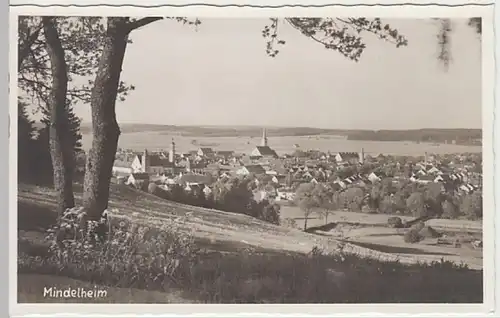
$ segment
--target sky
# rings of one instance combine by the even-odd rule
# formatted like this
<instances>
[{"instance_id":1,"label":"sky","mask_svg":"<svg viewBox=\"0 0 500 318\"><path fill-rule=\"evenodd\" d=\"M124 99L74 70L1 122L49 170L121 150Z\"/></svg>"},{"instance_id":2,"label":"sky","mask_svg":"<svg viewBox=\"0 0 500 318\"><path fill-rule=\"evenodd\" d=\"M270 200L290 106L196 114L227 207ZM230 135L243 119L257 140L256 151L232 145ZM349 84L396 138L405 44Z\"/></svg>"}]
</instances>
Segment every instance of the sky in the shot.
<instances>
[{"instance_id":1,"label":"sky","mask_svg":"<svg viewBox=\"0 0 500 318\"><path fill-rule=\"evenodd\" d=\"M383 19L408 39L408 46L398 48L369 34L362 35L367 47L358 63L350 61L337 52L326 49L285 24L279 26L280 38L287 41L276 58L269 58L265 53L266 43L260 32L269 20L252 18L234 19L201 19L202 23L197 29L171 21L159 21L131 33L132 44L127 47L121 79L137 87L124 102L118 102L116 110L119 123L143 123L173 125L224 125L291 126L343 129L407 129L430 128L481 128L481 54L479 37L465 20L453 20L453 31L451 39L452 63L447 71L438 61L438 23L433 20L401 19L397 20ZM86 123L90 121L90 106L77 104L75 111Z\"/></svg>"}]
</instances>

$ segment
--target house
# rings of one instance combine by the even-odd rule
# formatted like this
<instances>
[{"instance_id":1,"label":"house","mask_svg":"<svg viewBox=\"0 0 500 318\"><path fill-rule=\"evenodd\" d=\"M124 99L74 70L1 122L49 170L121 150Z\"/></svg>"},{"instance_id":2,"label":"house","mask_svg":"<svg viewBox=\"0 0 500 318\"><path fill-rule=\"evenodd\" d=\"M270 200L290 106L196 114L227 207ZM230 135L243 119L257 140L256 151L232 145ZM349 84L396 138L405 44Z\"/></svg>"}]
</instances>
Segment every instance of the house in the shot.
<instances>
[{"instance_id":1,"label":"house","mask_svg":"<svg viewBox=\"0 0 500 318\"><path fill-rule=\"evenodd\" d=\"M241 175L245 176L252 175L259 175L266 174L266 170L260 165L245 165L245 166L238 170L236 172L237 175Z\"/></svg>"},{"instance_id":2,"label":"house","mask_svg":"<svg viewBox=\"0 0 500 318\"><path fill-rule=\"evenodd\" d=\"M336 162L339 163L357 164L362 161L362 160L357 152L339 152L335 157Z\"/></svg>"},{"instance_id":3,"label":"house","mask_svg":"<svg viewBox=\"0 0 500 318\"><path fill-rule=\"evenodd\" d=\"M126 184L131 185L139 185L140 183L144 183L149 182L150 178L149 179L149 174L144 172L141 172L137 173L132 173L128 178L126 182Z\"/></svg>"},{"instance_id":4,"label":"house","mask_svg":"<svg viewBox=\"0 0 500 318\"><path fill-rule=\"evenodd\" d=\"M449 181L449 177L446 175L437 175L434 180L434 182L441 182L441 183Z\"/></svg>"},{"instance_id":5,"label":"house","mask_svg":"<svg viewBox=\"0 0 500 318\"><path fill-rule=\"evenodd\" d=\"M427 173L430 174L439 174L441 173L442 175L442 172L437 168L433 166L431 168L427 170Z\"/></svg>"},{"instance_id":6,"label":"house","mask_svg":"<svg viewBox=\"0 0 500 318\"><path fill-rule=\"evenodd\" d=\"M258 146L251 152L250 157L252 159L274 159L278 158L278 156L276 152L268 146Z\"/></svg>"},{"instance_id":7,"label":"house","mask_svg":"<svg viewBox=\"0 0 500 318\"><path fill-rule=\"evenodd\" d=\"M203 158L204 157L210 157L214 156L215 153L213 149L212 148L202 147L198 149L197 154L198 156Z\"/></svg>"},{"instance_id":8,"label":"house","mask_svg":"<svg viewBox=\"0 0 500 318\"><path fill-rule=\"evenodd\" d=\"M232 156L233 158L234 152L232 151L217 151L216 154L217 157L221 158L226 159L226 160L231 158Z\"/></svg>"},{"instance_id":9,"label":"house","mask_svg":"<svg viewBox=\"0 0 500 318\"><path fill-rule=\"evenodd\" d=\"M337 180L333 183L336 184L342 189L348 188L347 187L347 183L342 180Z\"/></svg>"},{"instance_id":10,"label":"house","mask_svg":"<svg viewBox=\"0 0 500 318\"><path fill-rule=\"evenodd\" d=\"M272 175L274 176L278 175L278 172L274 170L270 169L272 170L266 170L266 174L268 175Z\"/></svg>"},{"instance_id":11,"label":"house","mask_svg":"<svg viewBox=\"0 0 500 318\"><path fill-rule=\"evenodd\" d=\"M178 184L182 186L203 185L208 185L212 184L213 180L211 176L209 175L186 173L187 174L183 174L178 178L177 183Z\"/></svg>"},{"instance_id":12,"label":"house","mask_svg":"<svg viewBox=\"0 0 500 318\"><path fill-rule=\"evenodd\" d=\"M131 164L133 163L124 160L116 159L114 162L112 169L113 176L117 176L130 175L133 171Z\"/></svg>"},{"instance_id":13,"label":"house","mask_svg":"<svg viewBox=\"0 0 500 318\"><path fill-rule=\"evenodd\" d=\"M471 184L462 184L459 188L459 190L461 190L466 193L470 193L474 191L475 189L476 191L476 187Z\"/></svg>"},{"instance_id":14,"label":"house","mask_svg":"<svg viewBox=\"0 0 500 318\"><path fill-rule=\"evenodd\" d=\"M381 176L377 175L375 172L371 172L368 176L369 177L367 177L369 181L373 183L381 181Z\"/></svg>"},{"instance_id":15,"label":"house","mask_svg":"<svg viewBox=\"0 0 500 318\"><path fill-rule=\"evenodd\" d=\"M414 181L421 184L426 184L434 182L434 176L428 175L424 175L422 176L418 176L418 178Z\"/></svg>"},{"instance_id":16,"label":"house","mask_svg":"<svg viewBox=\"0 0 500 318\"><path fill-rule=\"evenodd\" d=\"M206 197L207 197L212 194L213 191L212 190L208 185L205 185L202 191L203 191L203 192L205 196Z\"/></svg>"},{"instance_id":17,"label":"house","mask_svg":"<svg viewBox=\"0 0 500 318\"><path fill-rule=\"evenodd\" d=\"M276 201L282 201L280 200L289 201L293 201L295 197L295 193L291 191L279 190L277 190L276 195Z\"/></svg>"},{"instance_id":18,"label":"house","mask_svg":"<svg viewBox=\"0 0 500 318\"><path fill-rule=\"evenodd\" d=\"M175 162L169 160L173 160L174 155L172 154L169 158L165 158L157 154L150 154L146 149L142 155L136 155L133 160L131 164L132 172L135 173L142 172L152 174L163 174L167 172L171 172L175 170Z\"/></svg>"},{"instance_id":19,"label":"house","mask_svg":"<svg viewBox=\"0 0 500 318\"><path fill-rule=\"evenodd\" d=\"M274 175L272 178L272 182L276 184L284 184L286 179L286 176L284 175Z\"/></svg>"}]
</instances>

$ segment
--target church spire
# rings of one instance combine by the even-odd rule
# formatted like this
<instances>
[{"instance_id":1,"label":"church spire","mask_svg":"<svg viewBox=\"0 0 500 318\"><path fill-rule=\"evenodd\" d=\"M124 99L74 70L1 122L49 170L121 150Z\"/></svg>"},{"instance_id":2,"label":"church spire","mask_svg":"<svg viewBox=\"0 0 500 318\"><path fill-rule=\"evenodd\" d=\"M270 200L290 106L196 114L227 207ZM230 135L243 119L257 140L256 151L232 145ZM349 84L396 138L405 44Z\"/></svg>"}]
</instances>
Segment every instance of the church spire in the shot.
<instances>
[{"instance_id":1,"label":"church spire","mask_svg":"<svg viewBox=\"0 0 500 318\"><path fill-rule=\"evenodd\" d=\"M172 138L171 147L169 154L169 162L174 163L175 161L175 154L176 156L175 150L176 152L174 138Z\"/></svg>"},{"instance_id":2,"label":"church spire","mask_svg":"<svg viewBox=\"0 0 500 318\"><path fill-rule=\"evenodd\" d=\"M261 146L263 146L267 147L268 145L267 133L266 128L263 128L262 138L261 142Z\"/></svg>"}]
</instances>

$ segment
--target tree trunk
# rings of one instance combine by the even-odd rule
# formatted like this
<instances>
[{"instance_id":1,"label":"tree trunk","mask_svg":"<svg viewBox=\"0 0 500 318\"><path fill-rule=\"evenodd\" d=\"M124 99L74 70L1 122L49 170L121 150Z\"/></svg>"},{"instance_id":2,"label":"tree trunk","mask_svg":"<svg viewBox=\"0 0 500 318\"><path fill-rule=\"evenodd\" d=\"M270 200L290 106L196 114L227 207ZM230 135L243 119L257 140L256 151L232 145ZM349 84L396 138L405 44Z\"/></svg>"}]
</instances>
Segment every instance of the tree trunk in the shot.
<instances>
[{"instance_id":1,"label":"tree trunk","mask_svg":"<svg viewBox=\"0 0 500 318\"><path fill-rule=\"evenodd\" d=\"M308 230L307 229L308 215L309 214L306 214L304 220L305 218L304 223L304 231Z\"/></svg>"},{"instance_id":2,"label":"tree trunk","mask_svg":"<svg viewBox=\"0 0 500 318\"><path fill-rule=\"evenodd\" d=\"M65 55L53 17L43 17L43 27L46 40L47 51L49 55L51 64L52 82L49 104L50 116L49 138L50 150L53 168L54 186L58 195L57 201L58 205L57 209L59 214L74 206L73 184L74 156L74 152L73 147L69 139L71 135L69 128L66 107L67 100L66 99L68 80L67 67L65 59Z\"/></svg>"},{"instance_id":3,"label":"tree trunk","mask_svg":"<svg viewBox=\"0 0 500 318\"><path fill-rule=\"evenodd\" d=\"M104 41L104 45L91 95L92 131L93 138L92 145L87 158L84 182L83 204L89 219L96 220L100 218L108 203L110 182L120 132L115 113L115 107L123 61L127 44L129 31L127 27L128 18L114 17L107 20L107 30Z\"/></svg>"}]
</instances>

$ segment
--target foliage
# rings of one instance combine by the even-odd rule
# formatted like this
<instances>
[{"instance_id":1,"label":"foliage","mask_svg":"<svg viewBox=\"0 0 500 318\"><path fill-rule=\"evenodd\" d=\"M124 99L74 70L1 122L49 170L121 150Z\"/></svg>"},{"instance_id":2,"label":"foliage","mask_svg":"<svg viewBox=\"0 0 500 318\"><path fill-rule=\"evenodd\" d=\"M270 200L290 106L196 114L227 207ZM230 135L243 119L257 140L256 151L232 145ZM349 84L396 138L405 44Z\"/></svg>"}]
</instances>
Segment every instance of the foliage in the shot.
<instances>
[{"instance_id":1,"label":"foliage","mask_svg":"<svg viewBox=\"0 0 500 318\"><path fill-rule=\"evenodd\" d=\"M393 228L401 228L403 227L403 223L401 218L397 217L390 217L388 220L388 225Z\"/></svg>"},{"instance_id":2,"label":"foliage","mask_svg":"<svg viewBox=\"0 0 500 318\"><path fill-rule=\"evenodd\" d=\"M33 121L29 117L26 111L26 104L20 100L18 100L18 134L17 138L18 146L18 178L22 181L28 181L31 177L33 172L32 169L32 164L33 156L29 154L32 153L35 143L34 136L35 130L33 126Z\"/></svg>"},{"instance_id":3,"label":"foliage","mask_svg":"<svg viewBox=\"0 0 500 318\"><path fill-rule=\"evenodd\" d=\"M69 131L71 135L71 143L73 147L75 155L80 152L81 152L82 148L82 142L81 144L82 136L80 130L81 118L77 117L72 106L69 104L67 104L65 110L68 122L69 127ZM42 108L41 112L43 116L40 122L46 126L41 129L46 130L48 132L43 132L43 134L49 135L48 130L49 130L50 126L50 113L47 108Z\"/></svg>"},{"instance_id":4,"label":"foliage","mask_svg":"<svg viewBox=\"0 0 500 318\"><path fill-rule=\"evenodd\" d=\"M107 280L108 284L124 284L138 288L147 288L152 285L176 280L183 276L185 270L196 264L199 252L194 243L193 236L188 233L178 231L177 227L183 222L179 219L159 229L152 229L131 224L124 219L112 219L111 215L103 214L108 217L99 221L85 221L85 213L82 208L74 208L66 211L58 223L52 228L48 230L47 239L50 243L49 255L45 262L54 266L59 273L69 275L88 280ZM103 226L107 228L107 235L104 239L97 229Z\"/></svg>"},{"instance_id":5,"label":"foliage","mask_svg":"<svg viewBox=\"0 0 500 318\"><path fill-rule=\"evenodd\" d=\"M317 197L314 196L315 185L310 183L304 183L300 184L296 191L294 200L296 205L303 211L305 220L304 226L304 230L308 229L307 228L307 222L310 215L313 211L318 205Z\"/></svg>"},{"instance_id":6,"label":"foliage","mask_svg":"<svg viewBox=\"0 0 500 318\"><path fill-rule=\"evenodd\" d=\"M439 30L437 35L439 52L438 55L438 60L442 62L446 70L452 61L451 48L451 34L453 30L453 26L450 19L437 19L439 24ZM469 26L475 29L476 33L480 36L482 35L482 17L472 17L474 18L469 18L468 23Z\"/></svg>"},{"instance_id":7,"label":"foliage","mask_svg":"<svg viewBox=\"0 0 500 318\"><path fill-rule=\"evenodd\" d=\"M19 181L43 185L47 185L53 183L52 172L52 165L48 141L48 136L46 130L37 131L34 127L34 121L31 120L26 110L27 104L22 100L18 100L18 177Z\"/></svg>"},{"instance_id":8,"label":"foliage","mask_svg":"<svg viewBox=\"0 0 500 318\"><path fill-rule=\"evenodd\" d=\"M413 228L409 230L404 234L404 241L407 243L417 243L421 241L422 239L422 237L417 229L413 229Z\"/></svg>"},{"instance_id":9,"label":"foliage","mask_svg":"<svg viewBox=\"0 0 500 318\"><path fill-rule=\"evenodd\" d=\"M443 201L442 206L443 213L442 216L443 218L454 219L458 218L460 215L460 211L458 206L456 202L451 198L450 198Z\"/></svg>"},{"instance_id":10,"label":"foliage","mask_svg":"<svg viewBox=\"0 0 500 318\"><path fill-rule=\"evenodd\" d=\"M328 217L331 213L339 208L339 197L338 193L331 188L328 184L324 184L318 183L314 188L312 195L313 195L324 219L326 225L328 222Z\"/></svg>"},{"instance_id":11,"label":"foliage","mask_svg":"<svg viewBox=\"0 0 500 318\"><path fill-rule=\"evenodd\" d=\"M413 216L416 217L422 217L427 215L427 211L425 205L424 195L420 192L416 192L411 194L407 200L406 204L408 209Z\"/></svg>"},{"instance_id":12,"label":"foliage","mask_svg":"<svg viewBox=\"0 0 500 318\"><path fill-rule=\"evenodd\" d=\"M288 228L298 228L298 225L295 219L287 217L288 218L285 218L281 221L281 225Z\"/></svg>"},{"instance_id":13,"label":"foliage","mask_svg":"<svg viewBox=\"0 0 500 318\"><path fill-rule=\"evenodd\" d=\"M102 53L102 48L105 29L102 17L85 17L55 17L56 23L65 54L65 58L68 66L68 76L70 81L67 96L69 109L77 102L90 103L90 96L93 80L87 79L94 77L98 61ZM18 51L23 53L19 56L18 71L18 84L25 94L32 98L42 111L46 112L49 99L51 78L50 60L47 51L44 35L41 31L42 27L41 17L33 16L20 16L19 20L18 37ZM123 100L134 87L120 81L119 88L120 100Z\"/></svg>"},{"instance_id":14,"label":"foliage","mask_svg":"<svg viewBox=\"0 0 500 318\"><path fill-rule=\"evenodd\" d=\"M482 272L469 270L466 266L455 264L444 260L425 264L407 265L397 262L384 262L341 252L327 254L316 248L307 255L279 253L259 253L249 249L228 254L213 254L209 256L199 252L189 253L194 261L174 261L187 258L169 253L158 253L154 263L150 256L173 245L158 239L152 239L164 249L145 244L144 253L133 254L133 247L139 247L143 241L136 235L133 240L115 240L119 242L130 242L131 246L119 243L108 253L97 255L93 254L82 263L65 263L61 266L51 258L37 258L21 253L18 262L19 273L42 273L63 275L89 281L100 285L163 291L169 293L173 289L181 289L185 298L204 303L444 303L481 303L483 299ZM112 255L126 255L122 260ZM127 256L136 254L136 258Z\"/></svg>"},{"instance_id":15,"label":"foliage","mask_svg":"<svg viewBox=\"0 0 500 318\"><path fill-rule=\"evenodd\" d=\"M349 210L355 212L360 212L361 210L362 204L363 206L364 193L363 189L355 187L351 188L348 188L343 194L346 203Z\"/></svg>"},{"instance_id":16,"label":"foliage","mask_svg":"<svg viewBox=\"0 0 500 318\"><path fill-rule=\"evenodd\" d=\"M403 141L426 142L442 142L455 140L457 144L465 144L469 143L471 139L481 140L482 136L482 132L481 129L421 129L417 130L385 130L371 131L367 130L347 132L347 140L359 140L382 141Z\"/></svg>"},{"instance_id":17,"label":"foliage","mask_svg":"<svg viewBox=\"0 0 500 318\"><path fill-rule=\"evenodd\" d=\"M482 192L477 191L470 194L466 194L463 199L460 208L461 214L472 220L482 218L483 209L482 204Z\"/></svg>"},{"instance_id":18,"label":"foliage","mask_svg":"<svg viewBox=\"0 0 500 318\"><path fill-rule=\"evenodd\" d=\"M384 24L379 18L372 19L362 18L307 18L292 17L284 19L284 22L296 29L305 36L318 43L327 49L337 51L345 57L358 62L366 46L361 35L369 32L378 38L389 42L398 47L407 45L407 40L388 24ZM278 33L280 22L278 18L270 18L270 24L266 25L262 32L262 36L267 40L266 52L269 56L274 57L279 53L277 46L286 44L285 40L279 39Z\"/></svg>"},{"instance_id":19,"label":"foliage","mask_svg":"<svg viewBox=\"0 0 500 318\"><path fill-rule=\"evenodd\" d=\"M229 212L245 214L273 224L279 224L280 220L280 206L271 201L266 199L256 202L253 197L252 186L252 180L247 178L244 179L236 178L224 180L219 180L212 185L212 193L207 197L200 187L195 187L190 191L185 191L183 187L177 184L169 186L169 191L167 191L155 186L155 195L168 200L185 204L202 207L216 209Z\"/></svg>"}]
</instances>

